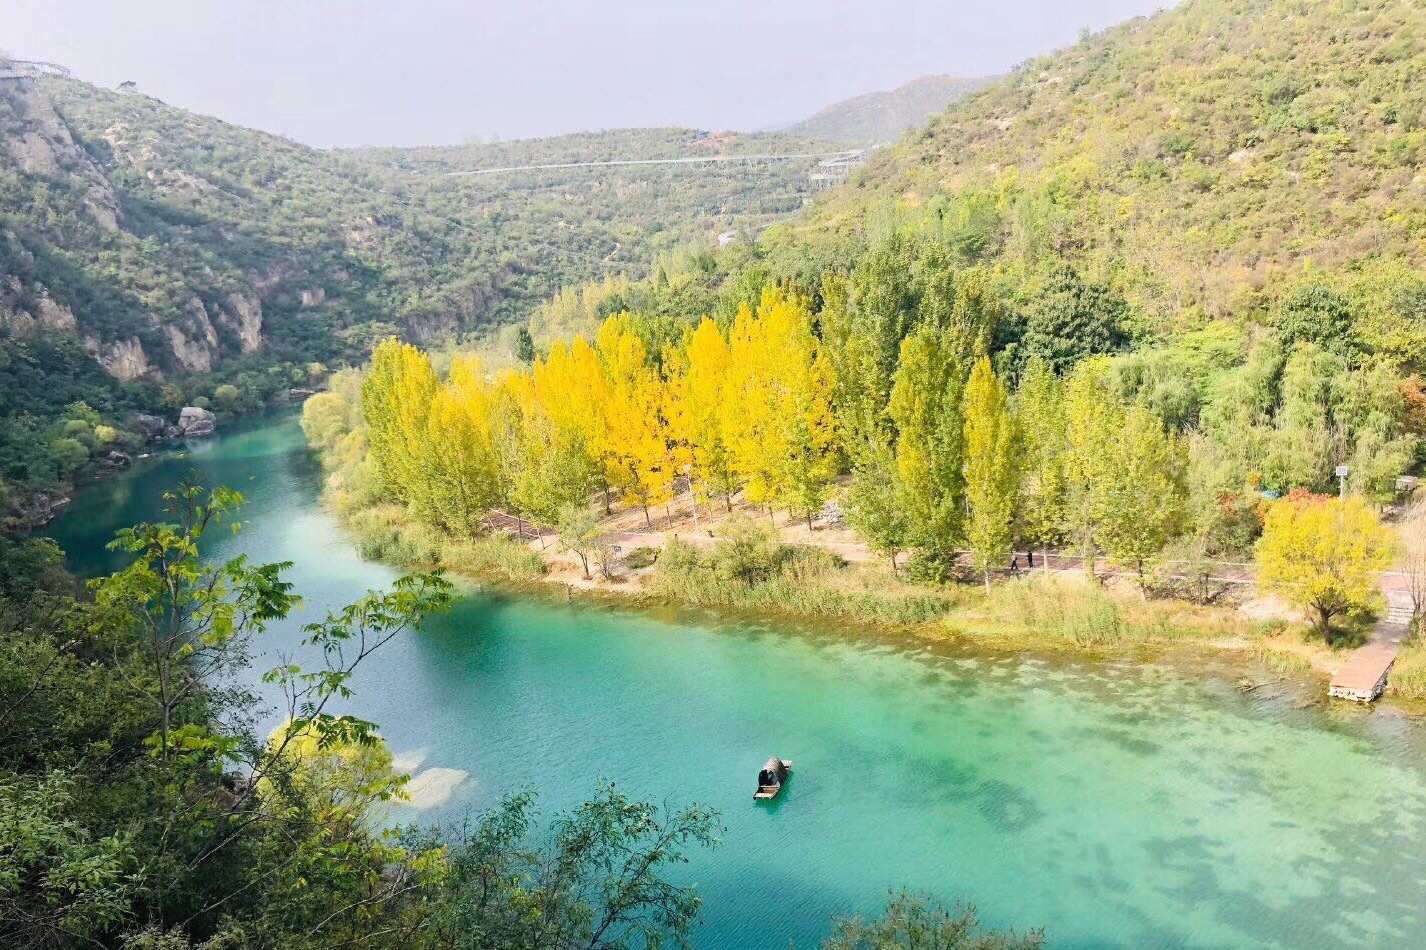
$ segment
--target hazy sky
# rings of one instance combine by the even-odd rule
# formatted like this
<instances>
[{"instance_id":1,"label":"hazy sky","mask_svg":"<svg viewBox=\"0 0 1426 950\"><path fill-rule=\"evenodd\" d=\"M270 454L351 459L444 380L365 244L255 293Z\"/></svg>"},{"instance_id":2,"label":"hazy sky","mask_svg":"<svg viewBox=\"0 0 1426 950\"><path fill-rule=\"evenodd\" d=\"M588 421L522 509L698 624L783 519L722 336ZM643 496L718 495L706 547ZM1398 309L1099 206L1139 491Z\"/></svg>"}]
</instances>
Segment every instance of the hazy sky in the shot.
<instances>
[{"instance_id":1,"label":"hazy sky","mask_svg":"<svg viewBox=\"0 0 1426 950\"><path fill-rule=\"evenodd\" d=\"M70 66L80 78L108 86L134 79L143 91L174 104L318 145L441 144L628 126L671 125L752 130L795 120L841 98L894 86L925 73L981 75L1004 71L1027 57L1072 43L1082 28L1096 29L1168 5L1168 0L857 0L582 0L475 0L0 0L0 47L17 57L52 60Z\"/></svg>"}]
</instances>

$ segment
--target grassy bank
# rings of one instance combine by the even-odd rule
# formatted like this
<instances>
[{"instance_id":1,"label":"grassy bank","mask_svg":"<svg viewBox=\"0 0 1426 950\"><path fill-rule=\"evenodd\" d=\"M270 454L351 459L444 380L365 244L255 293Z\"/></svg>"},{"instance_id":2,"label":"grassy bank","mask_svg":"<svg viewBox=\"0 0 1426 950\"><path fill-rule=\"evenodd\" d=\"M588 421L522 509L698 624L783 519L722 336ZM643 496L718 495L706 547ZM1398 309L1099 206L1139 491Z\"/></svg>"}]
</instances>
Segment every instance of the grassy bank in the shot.
<instances>
[{"instance_id":1,"label":"grassy bank","mask_svg":"<svg viewBox=\"0 0 1426 950\"><path fill-rule=\"evenodd\" d=\"M697 607L755 617L780 618L890 631L999 651L1065 652L1096 656L1153 656L1153 651L1181 647L1207 649L1243 656L1274 676L1303 677L1333 669L1342 659L1298 624L1254 620L1231 606L1202 606L1171 598L1143 598L1129 582L1094 585L1078 572L1028 575L997 582L988 594L979 583L921 583L880 563L848 563L824 548L783 543L756 524L726 525L717 544L702 546L671 540L650 565L648 549L630 550L611 563L613 577L586 580L577 561L552 539L545 548L501 534L458 540L413 519L404 508L329 489L327 498L363 556L409 569L438 567L460 576L485 582L568 589L590 596L623 598L636 603ZM1404 653L1392 680L1394 695L1426 700L1426 649Z\"/></svg>"},{"instance_id":2,"label":"grassy bank","mask_svg":"<svg viewBox=\"0 0 1426 950\"><path fill-rule=\"evenodd\" d=\"M1414 638L1413 642L1403 648L1398 655L1390 675L1389 684L1389 694L1396 698L1415 701L1426 701L1426 644L1421 643L1419 638Z\"/></svg>"},{"instance_id":3,"label":"grassy bank","mask_svg":"<svg viewBox=\"0 0 1426 950\"><path fill-rule=\"evenodd\" d=\"M544 550L502 534L459 540L412 519L403 507L382 503L353 504L350 497L337 495L337 513L363 556L409 569L438 567L472 579L515 584L549 583L646 602L700 607L746 614L899 628L932 639L953 639L1001 650L1048 650L1106 654L1173 644L1210 646L1244 653L1273 672L1295 676L1331 664L1330 650L1307 641L1297 626L1257 621L1232 608L1200 606L1172 599L1142 599L1135 590L1093 585L1077 573L1027 576L1001 581L988 593L978 584L917 583L881 564L851 564L818 547L781 544L769 534L750 527L731 529L720 543L705 548L672 540L651 566L643 567L640 550L614 564L614 578L584 581L582 569L552 540ZM1419 669L1421 695L1426 698L1426 651L1422 651ZM1409 689L1410 674L1401 678Z\"/></svg>"},{"instance_id":4,"label":"grassy bank","mask_svg":"<svg viewBox=\"0 0 1426 950\"><path fill-rule=\"evenodd\" d=\"M741 539L734 537L710 550L699 550L686 543L670 542L643 584L648 593L663 600L696 606L900 625L922 624L946 618L960 605L957 589L937 589L906 583L876 568L848 566L829 551L809 546L783 545L760 537L751 553Z\"/></svg>"},{"instance_id":5,"label":"grassy bank","mask_svg":"<svg viewBox=\"0 0 1426 950\"><path fill-rule=\"evenodd\" d=\"M475 578L517 583L536 582L546 575L548 568L540 553L505 535L491 535L467 539L450 538L436 529L412 520L400 506L382 504L341 512L341 519L363 557L388 563L407 569L439 568Z\"/></svg>"}]
</instances>

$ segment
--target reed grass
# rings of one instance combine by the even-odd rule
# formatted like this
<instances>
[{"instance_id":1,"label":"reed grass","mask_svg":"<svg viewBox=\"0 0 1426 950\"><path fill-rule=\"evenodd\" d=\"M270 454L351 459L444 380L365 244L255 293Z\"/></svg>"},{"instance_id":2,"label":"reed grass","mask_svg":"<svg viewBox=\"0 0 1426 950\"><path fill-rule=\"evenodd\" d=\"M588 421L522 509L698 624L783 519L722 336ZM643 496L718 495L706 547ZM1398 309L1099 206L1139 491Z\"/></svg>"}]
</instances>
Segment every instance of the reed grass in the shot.
<instances>
[{"instance_id":1,"label":"reed grass","mask_svg":"<svg viewBox=\"0 0 1426 950\"><path fill-rule=\"evenodd\" d=\"M1027 641L1089 649L1136 643L1227 638L1242 635L1248 622L1221 609L1205 608L1177 601L1143 600L1135 596L1119 596L1079 578L1033 576L1013 579L997 585L953 621L969 635L1016 636Z\"/></svg>"},{"instance_id":2,"label":"reed grass","mask_svg":"<svg viewBox=\"0 0 1426 950\"><path fill-rule=\"evenodd\" d=\"M1389 677L1388 684L1389 692L1395 697L1414 700L1426 700L1426 644L1416 642L1403 648L1398 655Z\"/></svg>"},{"instance_id":3,"label":"reed grass","mask_svg":"<svg viewBox=\"0 0 1426 950\"><path fill-rule=\"evenodd\" d=\"M655 597L695 606L846 619L864 622L900 625L924 623L946 617L958 604L953 592L910 586L888 577L848 569L837 557L821 548L790 546L771 551L768 561L755 571L731 571L721 552L701 552L686 544L671 543L665 550L650 578L649 590Z\"/></svg>"},{"instance_id":4,"label":"reed grass","mask_svg":"<svg viewBox=\"0 0 1426 950\"><path fill-rule=\"evenodd\" d=\"M505 535L491 535L465 539L448 537L437 529L411 520L404 510L395 505L380 505L349 511L343 519L363 557L393 564L407 570L440 568L475 577L511 582L534 581L546 573L547 567L540 553Z\"/></svg>"}]
</instances>

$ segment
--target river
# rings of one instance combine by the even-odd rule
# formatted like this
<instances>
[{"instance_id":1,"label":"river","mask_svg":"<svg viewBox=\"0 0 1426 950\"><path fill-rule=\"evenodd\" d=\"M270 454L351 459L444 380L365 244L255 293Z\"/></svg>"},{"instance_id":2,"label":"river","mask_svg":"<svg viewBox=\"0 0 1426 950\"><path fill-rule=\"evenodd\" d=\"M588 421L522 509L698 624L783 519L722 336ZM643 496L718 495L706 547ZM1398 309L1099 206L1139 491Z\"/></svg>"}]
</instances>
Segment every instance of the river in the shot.
<instances>
[{"instance_id":1,"label":"river","mask_svg":"<svg viewBox=\"0 0 1426 950\"><path fill-rule=\"evenodd\" d=\"M422 629L393 643L357 676L353 711L378 721L393 751L412 762L469 773L447 801L421 812L403 807L396 820L450 821L516 787L535 786L545 809L563 808L588 797L600 776L632 794L673 803L703 802L719 808L727 829L717 850L696 853L685 872L706 899L696 945L705 948L812 948L827 934L833 914L879 909L889 890L904 887L975 903L987 925L1046 926L1051 947L1426 947L1426 748L1421 725L1390 712L1299 706L1300 690L1285 686L1243 696L1226 676L1193 675L1180 664L1081 661L987 655L887 641L852 630L819 631L542 598L471 594ZM362 560L318 504L319 475L291 415L254 422L216 439L138 462L130 473L84 490L51 529L79 573L94 574L118 565L102 544L121 526L157 515L159 493L189 471L246 495L242 532L217 536L209 553L287 561L306 606L264 638L268 654L294 644L298 625L395 577L391 569ZM794 778L771 808L750 801L756 769L770 753L794 760Z\"/></svg>"}]
</instances>

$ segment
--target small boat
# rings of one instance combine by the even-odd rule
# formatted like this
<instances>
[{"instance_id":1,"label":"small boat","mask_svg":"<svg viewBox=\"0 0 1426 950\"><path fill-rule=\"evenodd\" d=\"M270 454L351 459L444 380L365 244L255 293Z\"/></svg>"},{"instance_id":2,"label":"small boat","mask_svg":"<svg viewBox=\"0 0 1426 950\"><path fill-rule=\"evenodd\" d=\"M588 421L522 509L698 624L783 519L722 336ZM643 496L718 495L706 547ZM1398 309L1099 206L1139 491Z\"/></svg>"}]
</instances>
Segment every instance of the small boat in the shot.
<instances>
[{"instance_id":1,"label":"small boat","mask_svg":"<svg viewBox=\"0 0 1426 950\"><path fill-rule=\"evenodd\" d=\"M788 777L793 765L791 761L773 757L768 759L760 771L758 777L758 787L754 795L754 800L767 800L776 797Z\"/></svg>"}]
</instances>

